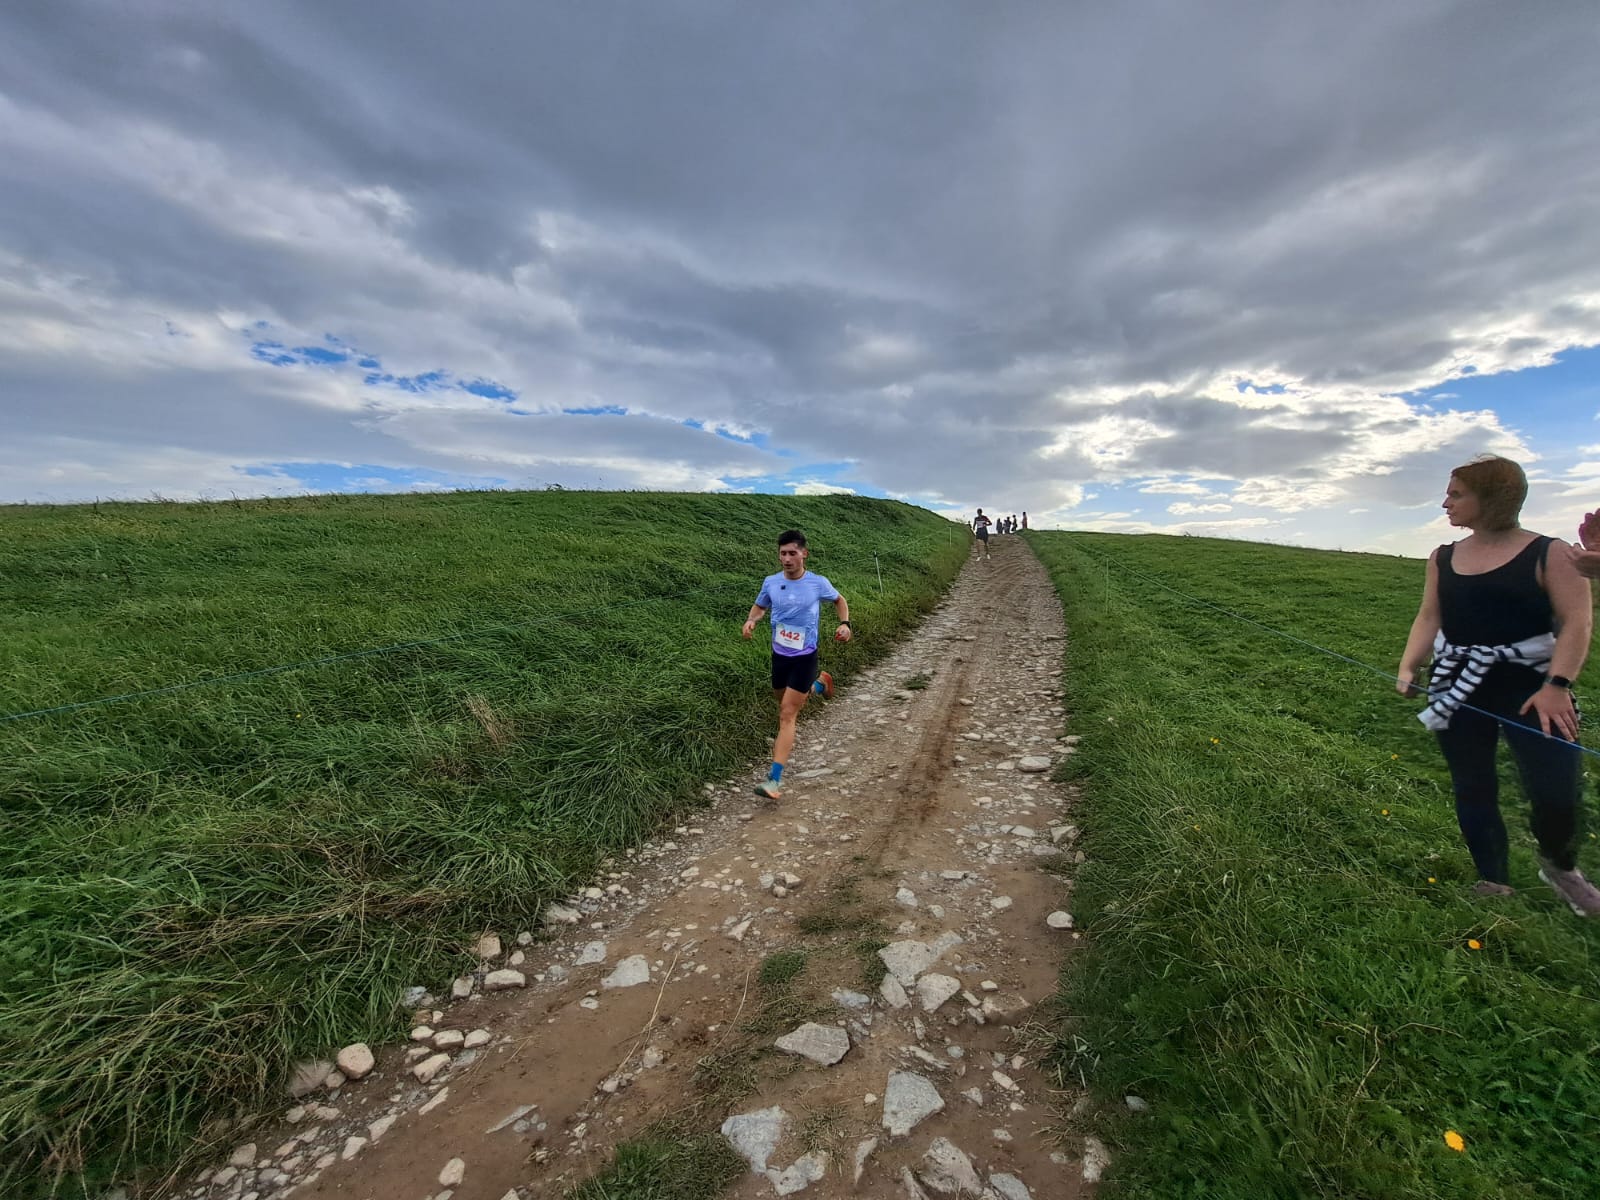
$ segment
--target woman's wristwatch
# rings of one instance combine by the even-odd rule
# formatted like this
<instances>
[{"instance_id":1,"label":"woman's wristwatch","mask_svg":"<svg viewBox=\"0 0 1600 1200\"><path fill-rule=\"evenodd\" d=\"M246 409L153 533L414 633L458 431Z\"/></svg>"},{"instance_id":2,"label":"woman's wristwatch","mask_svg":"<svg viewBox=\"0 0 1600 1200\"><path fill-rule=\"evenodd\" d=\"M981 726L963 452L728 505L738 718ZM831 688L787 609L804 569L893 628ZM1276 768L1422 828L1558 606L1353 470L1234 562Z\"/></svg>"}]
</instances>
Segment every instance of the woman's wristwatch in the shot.
<instances>
[{"instance_id":1,"label":"woman's wristwatch","mask_svg":"<svg viewBox=\"0 0 1600 1200\"><path fill-rule=\"evenodd\" d=\"M1564 676L1556 675L1547 675L1544 682L1549 685L1564 689L1571 690L1573 686L1572 680Z\"/></svg>"}]
</instances>

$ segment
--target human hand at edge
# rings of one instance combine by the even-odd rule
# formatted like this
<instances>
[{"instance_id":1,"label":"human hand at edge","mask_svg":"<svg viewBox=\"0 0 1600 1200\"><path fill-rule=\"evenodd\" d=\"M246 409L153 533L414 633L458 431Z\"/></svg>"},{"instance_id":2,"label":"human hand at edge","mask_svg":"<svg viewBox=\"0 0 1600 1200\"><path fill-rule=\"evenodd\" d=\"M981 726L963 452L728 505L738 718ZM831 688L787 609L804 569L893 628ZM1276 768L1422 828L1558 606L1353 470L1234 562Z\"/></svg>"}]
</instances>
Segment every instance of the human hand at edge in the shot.
<instances>
[{"instance_id":1,"label":"human hand at edge","mask_svg":"<svg viewBox=\"0 0 1600 1200\"><path fill-rule=\"evenodd\" d=\"M1600 546L1593 550L1583 549L1577 546L1569 546L1567 552L1570 561L1577 572L1588 579L1600 579Z\"/></svg>"},{"instance_id":2,"label":"human hand at edge","mask_svg":"<svg viewBox=\"0 0 1600 1200\"><path fill-rule=\"evenodd\" d=\"M747 620L742 627L742 637L746 639L751 639L756 622L753 620Z\"/></svg>"},{"instance_id":3,"label":"human hand at edge","mask_svg":"<svg viewBox=\"0 0 1600 1200\"><path fill-rule=\"evenodd\" d=\"M1557 736L1569 741L1577 741L1578 719L1571 690L1546 683L1519 709L1519 715L1527 715L1531 709L1538 716L1541 730L1548 735Z\"/></svg>"}]
</instances>

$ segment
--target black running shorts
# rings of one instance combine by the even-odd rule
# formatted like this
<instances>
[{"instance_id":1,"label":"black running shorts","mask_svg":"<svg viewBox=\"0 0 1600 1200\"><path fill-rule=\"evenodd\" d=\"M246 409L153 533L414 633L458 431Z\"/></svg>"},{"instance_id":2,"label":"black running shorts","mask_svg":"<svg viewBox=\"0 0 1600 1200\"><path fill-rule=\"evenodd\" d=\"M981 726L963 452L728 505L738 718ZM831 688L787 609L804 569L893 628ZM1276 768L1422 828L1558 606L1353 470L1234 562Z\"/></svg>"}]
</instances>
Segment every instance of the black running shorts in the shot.
<instances>
[{"instance_id":1,"label":"black running shorts","mask_svg":"<svg viewBox=\"0 0 1600 1200\"><path fill-rule=\"evenodd\" d=\"M989 530L987 526L979 528L976 532L976 537L986 542L989 537Z\"/></svg>"},{"instance_id":2,"label":"black running shorts","mask_svg":"<svg viewBox=\"0 0 1600 1200\"><path fill-rule=\"evenodd\" d=\"M795 656L772 654L771 678L773 690L787 689L802 692L809 692L812 684L819 678L819 661L817 651Z\"/></svg>"}]
</instances>

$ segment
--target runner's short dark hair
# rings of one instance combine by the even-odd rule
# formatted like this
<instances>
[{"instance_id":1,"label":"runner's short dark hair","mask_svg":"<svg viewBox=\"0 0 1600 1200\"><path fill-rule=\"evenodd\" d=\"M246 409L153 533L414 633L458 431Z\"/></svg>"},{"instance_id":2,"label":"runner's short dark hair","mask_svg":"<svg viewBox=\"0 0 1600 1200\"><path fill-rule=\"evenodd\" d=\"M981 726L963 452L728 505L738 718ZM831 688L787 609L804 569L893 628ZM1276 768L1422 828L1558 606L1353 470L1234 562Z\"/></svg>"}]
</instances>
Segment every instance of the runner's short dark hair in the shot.
<instances>
[{"instance_id":1,"label":"runner's short dark hair","mask_svg":"<svg viewBox=\"0 0 1600 1200\"><path fill-rule=\"evenodd\" d=\"M791 544L797 545L800 549L805 549L807 544L805 536L801 531L794 529L783 531L778 537L778 546L781 547Z\"/></svg>"}]
</instances>

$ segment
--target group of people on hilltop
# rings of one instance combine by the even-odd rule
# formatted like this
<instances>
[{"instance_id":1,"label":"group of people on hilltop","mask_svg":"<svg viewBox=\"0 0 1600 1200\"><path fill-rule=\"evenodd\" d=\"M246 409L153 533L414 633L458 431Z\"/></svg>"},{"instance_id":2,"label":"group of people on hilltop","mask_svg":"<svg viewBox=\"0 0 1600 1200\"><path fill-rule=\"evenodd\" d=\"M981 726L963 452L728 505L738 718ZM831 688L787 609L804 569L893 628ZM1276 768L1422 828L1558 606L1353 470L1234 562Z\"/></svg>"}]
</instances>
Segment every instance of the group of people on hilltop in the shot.
<instances>
[{"instance_id":1,"label":"group of people on hilltop","mask_svg":"<svg viewBox=\"0 0 1600 1200\"><path fill-rule=\"evenodd\" d=\"M1573 687L1588 654L1593 618L1589 580L1600 578L1600 510L1584 515L1576 546L1523 529L1518 519L1529 488L1521 466L1503 457L1485 456L1459 467L1450 475L1443 503L1446 519L1468 536L1438 548L1428 558L1422 599L1399 663L1396 686L1402 695L1427 697L1419 719L1435 733L1452 781L1457 821L1479 877L1470 890L1480 898L1512 895L1509 837L1499 808L1496 756L1502 733L1518 768L1538 849L1538 874L1579 916L1600 916L1600 892L1578 869L1582 783L1579 709ZM826 578L806 571L807 541L799 530L787 530L778 536L779 572L766 578L742 628L748 639L763 616L772 615L771 684L780 710L770 775L754 790L775 801L794 742L798 715L812 695L832 696L833 678L818 667L820 603L831 602L838 616L834 641L852 640L848 603ZM971 526L985 559L991 530L1027 529L1027 520L998 525L979 508ZM1419 686L1418 675L1431 660L1430 680Z\"/></svg>"},{"instance_id":2,"label":"group of people on hilltop","mask_svg":"<svg viewBox=\"0 0 1600 1200\"><path fill-rule=\"evenodd\" d=\"M1001 518L997 521L986 515L980 506L971 523L971 528L977 540L980 556L986 560L989 556L989 539L992 531L999 536L1029 529L1027 514L1024 510L1019 520L1015 515Z\"/></svg>"}]
</instances>

